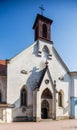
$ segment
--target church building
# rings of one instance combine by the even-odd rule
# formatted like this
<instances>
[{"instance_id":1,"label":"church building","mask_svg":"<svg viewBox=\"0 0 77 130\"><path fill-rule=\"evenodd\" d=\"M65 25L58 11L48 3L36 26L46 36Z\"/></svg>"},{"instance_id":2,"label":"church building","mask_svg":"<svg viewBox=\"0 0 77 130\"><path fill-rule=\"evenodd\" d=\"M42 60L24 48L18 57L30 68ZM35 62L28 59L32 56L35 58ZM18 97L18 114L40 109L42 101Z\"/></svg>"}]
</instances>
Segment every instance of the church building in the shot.
<instances>
[{"instance_id":1,"label":"church building","mask_svg":"<svg viewBox=\"0 0 77 130\"><path fill-rule=\"evenodd\" d=\"M58 120L63 119L77 118L77 72L70 72L70 71L61 58L56 50L55 50L51 36L51 26L53 22L54 21L42 15L38 14L37 15L33 25L34 33L34 43L20 53L14 57L8 60L0 60L0 122L5 122L9 123L15 121L40 121L46 119Z\"/></svg>"}]
</instances>

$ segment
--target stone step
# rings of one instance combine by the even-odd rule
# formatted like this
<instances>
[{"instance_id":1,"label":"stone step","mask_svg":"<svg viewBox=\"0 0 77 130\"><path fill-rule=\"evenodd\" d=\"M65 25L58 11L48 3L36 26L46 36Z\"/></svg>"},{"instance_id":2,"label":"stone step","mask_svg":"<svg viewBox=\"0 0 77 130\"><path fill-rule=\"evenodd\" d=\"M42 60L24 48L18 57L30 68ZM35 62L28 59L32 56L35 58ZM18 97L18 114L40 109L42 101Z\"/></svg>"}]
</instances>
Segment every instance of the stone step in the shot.
<instances>
[{"instance_id":1,"label":"stone step","mask_svg":"<svg viewBox=\"0 0 77 130\"><path fill-rule=\"evenodd\" d=\"M53 119L41 119L41 122L48 122L53 121Z\"/></svg>"}]
</instances>

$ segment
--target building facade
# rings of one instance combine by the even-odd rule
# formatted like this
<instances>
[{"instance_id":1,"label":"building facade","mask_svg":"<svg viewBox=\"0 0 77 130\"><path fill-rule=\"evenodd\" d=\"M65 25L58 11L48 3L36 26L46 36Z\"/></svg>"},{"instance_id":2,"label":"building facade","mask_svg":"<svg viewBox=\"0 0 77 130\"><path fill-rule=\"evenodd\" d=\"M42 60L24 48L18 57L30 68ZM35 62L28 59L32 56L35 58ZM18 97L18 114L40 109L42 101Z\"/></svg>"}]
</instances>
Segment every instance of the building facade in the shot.
<instances>
[{"instance_id":1,"label":"building facade","mask_svg":"<svg viewBox=\"0 0 77 130\"><path fill-rule=\"evenodd\" d=\"M5 61L1 60L0 61L0 122L24 121L39 121L43 119L50 119L54 120L58 119L62 119L77 118L77 72L70 72L70 71L61 58L57 52L54 47L53 42L51 39L51 26L53 21L50 19L46 17L39 14L37 14L33 27L34 31L34 38L35 40L33 44L11 59Z\"/></svg>"}]
</instances>

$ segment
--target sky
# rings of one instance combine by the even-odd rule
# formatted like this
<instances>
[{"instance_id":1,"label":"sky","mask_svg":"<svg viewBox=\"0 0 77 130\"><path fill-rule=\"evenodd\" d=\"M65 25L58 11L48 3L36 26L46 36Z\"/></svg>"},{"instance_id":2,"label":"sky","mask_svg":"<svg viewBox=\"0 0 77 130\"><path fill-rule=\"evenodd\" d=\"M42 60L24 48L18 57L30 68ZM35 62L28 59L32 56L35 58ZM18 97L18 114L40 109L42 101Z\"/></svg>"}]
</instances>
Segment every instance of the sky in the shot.
<instances>
[{"instance_id":1,"label":"sky","mask_svg":"<svg viewBox=\"0 0 77 130\"><path fill-rule=\"evenodd\" d=\"M44 13L43 14L44 16L49 18L53 20L53 22L51 28L51 40L53 41L54 45L55 48L67 66L70 70L71 71L77 71L77 0L0 0L0 59L4 59L3 60L12 58L13 57L20 52L29 46L34 43L34 30L32 29L37 13L39 13L40 15L41 12L39 8L42 4L45 9Z\"/></svg>"}]
</instances>

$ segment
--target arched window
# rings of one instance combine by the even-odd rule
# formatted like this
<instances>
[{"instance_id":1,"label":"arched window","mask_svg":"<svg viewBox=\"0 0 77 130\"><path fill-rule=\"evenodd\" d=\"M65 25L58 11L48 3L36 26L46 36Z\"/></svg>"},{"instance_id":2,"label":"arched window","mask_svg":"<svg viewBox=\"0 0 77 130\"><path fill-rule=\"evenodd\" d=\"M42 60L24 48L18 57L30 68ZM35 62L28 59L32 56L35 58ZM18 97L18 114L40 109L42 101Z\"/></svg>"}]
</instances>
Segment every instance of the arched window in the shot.
<instances>
[{"instance_id":1,"label":"arched window","mask_svg":"<svg viewBox=\"0 0 77 130\"><path fill-rule=\"evenodd\" d=\"M48 56L50 52L49 51L48 47L45 45L43 48L44 58L45 56L48 60Z\"/></svg>"},{"instance_id":2,"label":"arched window","mask_svg":"<svg viewBox=\"0 0 77 130\"><path fill-rule=\"evenodd\" d=\"M48 99L52 99L52 97L53 99L52 94L48 88L46 88L43 92L41 96L41 98Z\"/></svg>"},{"instance_id":3,"label":"arched window","mask_svg":"<svg viewBox=\"0 0 77 130\"><path fill-rule=\"evenodd\" d=\"M58 104L60 107L64 107L63 106L64 102L63 104L64 100L63 91L61 90L58 94Z\"/></svg>"},{"instance_id":4,"label":"arched window","mask_svg":"<svg viewBox=\"0 0 77 130\"><path fill-rule=\"evenodd\" d=\"M47 38L47 28L46 24L43 24L42 31L42 36L45 38Z\"/></svg>"},{"instance_id":5,"label":"arched window","mask_svg":"<svg viewBox=\"0 0 77 130\"><path fill-rule=\"evenodd\" d=\"M21 106L27 106L27 93L25 88L22 88L21 91Z\"/></svg>"},{"instance_id":6,"label":"arched window","mask_svg":"<svg viewBox=\"0 0 77 130\"><path fill-rule=\"evenodd\" d=\"M43 51L49 54L49 50L47 46L46 45L43 47Z\"/></svg>"},{"instance_id":7,"label":"arched window","mask_svg":"<svg viewBox=\"0 0 77 130\"><path fill-rule=\"evenodd\" d=\"M0 90L0 103L2 100L2 94Z\"/></svg>"}]
</instances>

